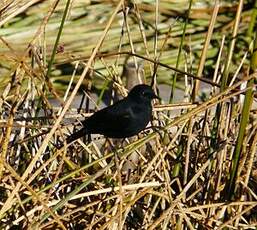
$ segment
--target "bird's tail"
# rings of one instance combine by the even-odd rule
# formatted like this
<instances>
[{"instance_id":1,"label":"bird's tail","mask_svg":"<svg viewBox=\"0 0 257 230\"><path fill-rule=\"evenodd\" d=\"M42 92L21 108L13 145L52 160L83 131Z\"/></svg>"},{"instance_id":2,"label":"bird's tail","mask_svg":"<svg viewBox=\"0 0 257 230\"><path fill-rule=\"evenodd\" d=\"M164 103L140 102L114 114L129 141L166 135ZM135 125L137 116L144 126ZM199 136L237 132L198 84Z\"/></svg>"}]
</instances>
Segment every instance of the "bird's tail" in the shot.
<instances>
[{"instance_id":1,"label":"bird's tail","mask_svg":"<svg viewBox=\"0 0 257 230\"><path fill-rule=\"evenodd\" d=\"M88 134L87 130L84 128L83 128L79 130L67 137L66 142L68 144ZM57 145L57 149L58 149L62 148L64 144L63 143L58 146Z\"/></svg>"},{"instance_id":2,"label":"bird's tail","mask_svg":"<svg viewBox=\"0 0 257 230\"><path fill-rule=\"evenodd\" d=\"M81 129L67 137L66 141L67 143L68 144L88 134L87 130L84 128Z\"/></svg>"}]
</instances>

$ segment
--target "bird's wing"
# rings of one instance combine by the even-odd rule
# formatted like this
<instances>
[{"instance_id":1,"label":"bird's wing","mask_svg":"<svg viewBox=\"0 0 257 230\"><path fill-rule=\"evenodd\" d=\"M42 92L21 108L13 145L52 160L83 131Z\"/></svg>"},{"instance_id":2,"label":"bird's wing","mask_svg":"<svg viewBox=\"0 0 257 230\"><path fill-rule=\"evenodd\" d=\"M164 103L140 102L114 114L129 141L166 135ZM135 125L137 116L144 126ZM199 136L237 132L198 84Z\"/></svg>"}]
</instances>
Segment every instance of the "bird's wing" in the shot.
<instances>
[{"instance_id":1,"label":"bird's wing","mask_svg":"<svg viewBox=\"0 0 257 230\"><path fill-rule=\"evenodd\" d=\"M129 125L130 121L133 116L133 112L130 105L129 101L124 99L118 102L111 106L105 108L99 111L94 114L89 118L83 122L83 125L89 129L92 133L104 133L112 129L115 133L115 130L121 130Z\"/></svg>"}]
</instances>

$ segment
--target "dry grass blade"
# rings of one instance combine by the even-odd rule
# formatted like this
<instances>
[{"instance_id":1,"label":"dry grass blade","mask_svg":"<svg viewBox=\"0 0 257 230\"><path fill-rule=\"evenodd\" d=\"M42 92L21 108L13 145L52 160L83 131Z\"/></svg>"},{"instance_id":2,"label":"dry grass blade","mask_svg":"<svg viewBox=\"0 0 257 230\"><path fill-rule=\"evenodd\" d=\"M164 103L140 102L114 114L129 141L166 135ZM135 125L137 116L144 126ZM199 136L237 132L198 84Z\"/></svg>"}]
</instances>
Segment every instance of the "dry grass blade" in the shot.
<instances>
[{"instance_id":1,"label":"dry grass blade","mask_svg":"<svg viewBox=\"0 0 257 230\"><path fill-rule=\"evenodd\" d=\"M256 103L256 63L251 50L254 43L253 29L256 22L256 3L243 1L164 1L89 1L81 0L71 1L5 0L0 2L0 171L0 229L216 229L255 229L257 221L257 187L256 146L257 142ZM163 100L153 105L153 119L145 130L134 137L122 141L92 135L68 144L64 141L70 134L81 127L81 122L97 110L107 106L119 98L126 96L129 89L140 81L151 85ZM232 173L235 152L240 152L237 169ZM249 93L254 102L249 104ZM246 116L250 118L240 125ZM232 190L226 187L230 182ZM249 64L249 54L253 57ZM63 147L57 150L63 142Z\"/></svg>"}]
</instances>

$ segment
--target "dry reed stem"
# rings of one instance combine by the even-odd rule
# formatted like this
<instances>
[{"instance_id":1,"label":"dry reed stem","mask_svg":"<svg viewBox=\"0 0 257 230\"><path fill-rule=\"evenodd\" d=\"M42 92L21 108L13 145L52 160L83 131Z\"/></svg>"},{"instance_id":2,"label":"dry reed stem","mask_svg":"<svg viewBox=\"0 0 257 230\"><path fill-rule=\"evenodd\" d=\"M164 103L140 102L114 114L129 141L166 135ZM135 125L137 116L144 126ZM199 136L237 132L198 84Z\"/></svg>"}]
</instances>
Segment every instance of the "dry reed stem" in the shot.
<instances>
[{"instance_id":1,"label":"dry reed stem","mask_svg":"<svg viewBox=\"0 0 257 230\"><path fill-rule=\"evenodd\" d=\"M16 0L16 1L11 3L9 6L10 6L14 5L13 10L13 12L0 21L0 27L19 14L23 12L32 5L36 3L42 1L40 0L31 0L24 4L24 5L17 7L19 8L14 9L16 5L19 5L20 0Z\"/></svg>"},{"instance_id":2,"label":"dry reed stem","mask_svg":"<svg viewBox=\"0 0 257 230\"><path fill-rule=\"evenodd\" d=\"M204 66L206 61L207 53L213 33L214 28L218 13L220 5L218 0L216 0L214 6L212 15L206 36L203 49L202 50L200 61L197 72L197 76L199 77L202 76L203 70L204 70ZM200 81L198 80L196 80L194 85L193 96L193 100L194 102L198 94Z\"/></svg>"},{"instance_id":3,"label":"dry reed stem","mask_svg":"<svg viewBox=\"0 0 257 230\"><path fill-rule=\"evenodd\" d=\"M232 229L243 228L250 228L254 226L254 217L249 218L248 213L254 213L257 201L249 202L249 198L255 200L257 196L251 181L252 177L251 172L254 167L254 158L256 150L256 124L250 124L247 128L247 136L245 140L245 153L249 150L249 154L245 154L242 162L247 162L247 167L241 166L238 183L241 202L222 202L222 193L233 150L240 111L233 108L241 103L232 101L248 89L238 90L238 86L245 81L256 77L256 73L236 83L237 79L247 61L245 52L235 69L230 86L225 92L216 94L218 83L224 68L222 55L225 51L225 35L222 39L214 74L213 81L209 81L215 89L212 93L214 97L203 103L180 103L169 105L155 105L154 110L158 116L159 123L165 127L157 133L152 133L136 141L126 143L126 147L115 150L121 158L113 157L115 153L106 154L107 148L98 146L95 140L88 145L79 140L71 146L65 146L61 151L53 152L52 142L57 141L47 134L48 141L39 135L52 128L52 123L55 128L52 134L64 140L67 129L73 125L66 125L57 132L56 121L60 122L55 114L64 118L80 118L89 116L93 113L83 113L74 115L75 110L70 110L68 114L59 107L52 107L47 94L36 82L43 81L46 64L47 47L50 43L45 33L46 26L50 28L56 1L49 9L32 39L28 39L34 44L25 51L31 50L37 67L33 69L27 61L27 54L14 52L15 47L12 43L12 36L0 37L0 39L13 54L0 55L16 65L25 59L22 68L30 82L26 83L27 90L19 92L17 101L23 108L12 114L7 114L13 121L8 123L5 116L1 117L1 126L11 130L10 136L18 137L19 142L6 142L9 148L5 148L6 158L24 153L23 148L34 156L33 161L38 163L36 169L32 164L23 175L24 179L14 171L16 162L6 161L2 185L9 194L2 207L8 208L7 200L12 196L10 209L2 214L6 217L2 222L7 220L9 214L17 219L11 223L22 226L38 220L42 221L37 226L43 228L55 228L57 223L64 228L70 226L65 224L83 215L80 220L87 222L87 229L109 229L130 227L129 219L138 207L143 210L142 228L149 229L164 228L193 229L199 226L210 228L228 227ZM125 56L131 55L127 48L134 50L136 59L147 60L151 74L153 65L158 65L158 84L162 76L161 68L172 66L169 62L163 61L171 58L166 48L176 50L177 39L172 38L179 35L176 27L169 26L162 30L165 19L164 14L179 13L172 11L160 2L154 6L133 3L134 8L125 16L126 23L113 29L119 31L126 26L128 39L123 34L110 41L118 46L119 52L104 53L105 50L112 49L106 39L106 34L101 34L106 45L94 58L85 52L91 52L93 43L82 49L85 57L95 59L89 64L83 64L80 58L66 53L56 59L56 71L61 60L77 60L63 101L69 102L68 95L73 93L72 86L77 83L80 64L92 72L104 67L102 79L113 82L116 89L126 96L126 90L123 86L120 77L120 66ZM212 133L212 123L214 107L221 102L227 102L222 111L224 119L221 120L219 132L220 146L211 153L210 159L206 157ZM185 95L189 97L190 87L189 74L195 70L194 49L195 43L204 44L203 40L195 41L192 28L188 27L190 49L185 55L186 62L185 71L181 71L181 75L188 74L185 78ZM120 169L128 155L136 151L140 156L137 171L130 174L132 181L125 179ZM41 97L45 104L44 111L51 110L51 115L38 116L34 119L28 120L35 110L31 114L27 111L31 108L29 102L34 101L37 96ZM12 105L13 93L11 84L5 88L0 100L0 106L9 111ZM197 12L193 9L190 18L208 18L215 8L204 9ZM69 38L66 46L73 51L84 44L80 42L84 37L82 33L75 44ZM52 84L59 77L53 76L46 86L51 96L58 95ZM150 34L145 25L150 17L144 17L147 11L151 12L154 32ZM174 179L172 171L176 162L181 164L183 170ZM169 117L166 111L181 110L189 112L180 116ZM87 165L81 165L79 160L81 151L89 156ZM222 4L215 24L219 27L224 9ZM178 158L177 154L181 139L185 140L183 152ZM139 30L136 34L130 20L133 16ZM91 35L95 37L102 33L102 25ZM136 150L146 145L146 155ZM208 57L207 51L203 48L200 63L204 56ZM220 40L215 31L210 37L215 40ZM137 53L140 47L146 47L142 52L146 57ZM230 211L228 219L224 222L224 212ZM162 140L163 132L168 135L169 140ZM40 54L37 43L45 49ZM150 45L149 39L154 42L153 49ZM0 134L0 141L7 138ZM189 121L190 129L184 129ZM50 122L40 122L41 118ZM239 12L240 7L232 8ZM19 113L23 113L24 117L20 118ZM199 25L199 30L206 28ZM69 110L67 103L64 109ZM92 6L88 4L87 11ZM31 138L25 136L32 134ZM40 178L45 178L46 183ZM155 58L151 59L152 54Z\"/></svg>"},{"instance_id":4,"label":"dry reed stem","mask_svg":"<svg viewBox=\"0 0 257 230\"><path fill-rule=\"evenodd\" d=\"M107 23L106 27L95 48L90 58L87 63L87 65L80 77L80 78L75 87L71 95L65 104L64 108L63 108L62 112L56 121L52 129L51 129L49 133L44 140L40 148L32 160L24 173L21 178L24 180L26 179L33 169L34 165L41 155L45 150L51 137L52 137L58 127L70 105L78 90L94 59L98 51L101 46L104 39L110 27L112 22L118 11L123 3L123 1L121 0L114 11L108 23ZM18 183L15 188L14 188L12 193L8 198L4 205L2 207L0 211L0 217L12 206L13 202L13 198L20 188L21 185Z\"/></svg>"}]
</instances>

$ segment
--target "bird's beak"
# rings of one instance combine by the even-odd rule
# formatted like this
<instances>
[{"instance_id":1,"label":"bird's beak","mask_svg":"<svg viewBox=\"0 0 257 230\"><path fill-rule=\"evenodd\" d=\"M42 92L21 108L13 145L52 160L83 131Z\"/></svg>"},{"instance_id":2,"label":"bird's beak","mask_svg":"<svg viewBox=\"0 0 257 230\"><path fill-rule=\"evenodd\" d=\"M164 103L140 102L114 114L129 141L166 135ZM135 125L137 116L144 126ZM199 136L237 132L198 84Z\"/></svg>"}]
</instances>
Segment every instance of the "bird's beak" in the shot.
<instances>
[{"instance_id":1,"label":"bird's beak","mask_svg":"<svg viewBox=\"0 0 257 230\"><path fill-rule=\"evenodd\" d=\"M161 98L155 94L154 95L153 93L152 98L155 99L161 100Z\"/></svg>"}]
</instances>

